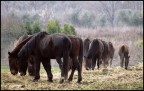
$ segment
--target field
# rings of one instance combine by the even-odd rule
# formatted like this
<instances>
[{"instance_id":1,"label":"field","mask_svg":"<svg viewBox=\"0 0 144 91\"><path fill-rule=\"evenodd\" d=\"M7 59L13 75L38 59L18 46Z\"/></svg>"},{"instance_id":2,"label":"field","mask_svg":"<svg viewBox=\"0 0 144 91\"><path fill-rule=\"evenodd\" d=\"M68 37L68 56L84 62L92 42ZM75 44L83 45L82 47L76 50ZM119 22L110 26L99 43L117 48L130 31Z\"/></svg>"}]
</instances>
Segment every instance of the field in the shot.
<instances>
[{"instance_id":1,"label":"field","mask_svg":"<svg viewBox=\"0 0 144 91\"><path fill-rule=\"evenodd\" d=\"M9 47L7 48L5 42L0 43L5 45L2 45L4 49L1 54L5 55L1 58L1 89L4 90L143 90L143 28L118 28L114 29L114 30L109 28L97 29L86 29L76 28L79 37L83 37L81 38L84 39L89 36L92 41L95 38L99 38L104 40L105 41L111 41L113 44L115 48L115 52L113 61L112 66L112 68L105 69L101 68L100 70L96 69L92 71L93 70L87 71L83 68L82 75L82 79L83 77L81 84L76 83L77 81L77 71L75 72L73 81L69 83L67 81L62 84L59 83L60 77L60 71L58 67L56 67L56 62L52 64L53 82L53 83L48 82L47 80L47 76L45 71L42 66L41 69L40 73L41 79L37 82L32 82L33 78L33 77L28 76L28 74L25 76L21 76L17 75L15 76L11 75L8 66L8 57L7 53L9 49ZM128 70L126 70L123 68L119 67L119 64L120 60L118 54L118 46L122 44L127 44L129 47L130 53L129 55L131 56L130 59ZM9 44L10 48L11 49L12 49L14 44Z\"/></svg>"},{"instance_id":2,"label":"field","mask_svg":"<svg viewBox=\"0 0 144 91\"><path fill-rule=\"evenodd\" d=\"M42 66L41 68L40 75L41 77L39 81L37 82L32 82L33 78L33 77L28 76L28 74L25 76L21 76L17 75L15 76L11 75L8 67L4 66L1 67L1 89L4 90L44 90L143 90L143 65L144 64L140 63L137 65L133 66L129 66L128 70L125 70L125 69L118 66L114 66L110 68L106 69L105 69L101 67L100 70L96 69L93 72L92 70L88 71L83 68L82 77L83 79L81 83L80 84L76 83L77 79L77 71L75 72L73 81L69 83L69 82L66 81L62 84L59 83L60 73L60 71L58 67L52 67L53 79L53 83L48 82L47 80L47 76L45 71Z\"/></svg>"}]
</instances>

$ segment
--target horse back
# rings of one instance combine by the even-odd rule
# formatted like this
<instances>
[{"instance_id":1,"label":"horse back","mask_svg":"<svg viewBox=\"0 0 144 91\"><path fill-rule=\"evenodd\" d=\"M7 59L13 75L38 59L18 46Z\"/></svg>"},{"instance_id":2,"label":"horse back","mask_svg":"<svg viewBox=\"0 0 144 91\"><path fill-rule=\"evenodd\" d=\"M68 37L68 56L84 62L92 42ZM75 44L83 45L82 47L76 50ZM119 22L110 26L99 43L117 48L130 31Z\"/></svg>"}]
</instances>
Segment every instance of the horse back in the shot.
<instances>
[{"instance_id":1,"label":"horse back","mask_svg":"<svg viewBox=\"0 0 144 91\"><path fill-rule=\"evenodd\" d=\"M120 55L128 56L129 52L128 47L127 45L121 45L119 48L119 52L118 50L119 54Z\"/></svg>"}]
</instances>

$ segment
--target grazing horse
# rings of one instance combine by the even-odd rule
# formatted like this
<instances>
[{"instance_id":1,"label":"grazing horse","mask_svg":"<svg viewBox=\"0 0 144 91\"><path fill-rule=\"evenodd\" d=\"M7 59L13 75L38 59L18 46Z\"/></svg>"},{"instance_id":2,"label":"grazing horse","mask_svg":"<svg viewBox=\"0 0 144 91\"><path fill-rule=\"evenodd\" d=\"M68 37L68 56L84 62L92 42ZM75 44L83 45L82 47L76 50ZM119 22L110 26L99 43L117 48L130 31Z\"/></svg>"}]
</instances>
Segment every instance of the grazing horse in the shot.
<instances>
[{"instance_id":1,"label":"grazing horse","mask_svg":"<svg viewBox=\"0 0 144 91\"><path fill-rule=\"evenodd\" d=\"M109 53L109 44L106 42L102 40L101 40L104 46L104 50L102 54L102 58L100 64L103 62L104 66L105 68L107 63L108 65Z\"/></svg>"},{"instance_id":2,"label":"grazing horse","mask_svg":"<svg viewBox=\"0 0 144 91\"><path fill-rule=\"evenodd\" d=\"M91 68L91 60L89 60L86 58L87 52L88 54L89 47L91 42L89 38L86 38L84 41L83 47L84 46L83 50L84 54L84 58L85 66L86 70L90 70L88 69Z\"/></svg>"},{"instance_id":3,"label":"grazing horse","mask_svg":"<svg viewBox=\"0 0 144 91\"><path fill-rule=\"evenodd\" d=\"M93 40L87 55L86 58L90 60L91 58L92 60L92 70L94 70L96 63L96 59L97 61L98 70L99 68L100 62L99 64L101 57L102 59L102 54L104 50L104 46L101 40L97 39L95 39Z\"/></svg>"},{"instance_id":4,"label":"grazing horse","mask_svg":"<svg viewBox=\"0 0 144 91\"><path fill-rule=\"evenodd\" d=\"M32 56L30 56L27 61L28 63L28 72L30 76L34 76L34 67L33 65L32 67L33 63L32 59L33 61ZM23 35L25 36L21 36L18 40L16 46L20 45L23 40L29 37L32 38L29 36L33 36L31 35ZM25 75L27 73L23 74L19 73L21 74L19 75Z\"/></svg>"},{"instance_id":5,"label":"grazing horse","mask_svg":"<svg viewBox=\"0 0 144 91\"><path fill-rule=\"evenodd\" d=\"M69 55L71 59L72 65L71 66L72 70L68 80L71 81L72 81L73 77L73 75L76 69L78 70L78 81L77 81L79 84L82 79L81 72L82 72L82 68L83 54L83 43L82 39L74 36L68 36L70 39L72 44L72 48L70 52L70 55Z\"/></svg>"},{"instance_id":6,"label":"grazing horse","mask_svg":"<svg viewBox=\"0 0 144 91\"><path fill-rule=\"evenodd\" d=\"M78 70L78 81L77 81L79 84L82 79L81 73L82 71L82 67L83 53L83 44L82 39L74 36L67 36L70 38L72 45L72 46L69 56L69 71L71 69L72 70L68 80L71 81L73 80L73 76L76 69ZM62 61L59 59L57 59L57 61L59 65L60 69L61 67Z\"/></svg>"},{"instance_id":7,"label":"grazing horse","mask_svg":"<svg viewBox=\"0 0 144 91\"><path fill-rule=\"evenodd\" d=\"M115 49L112 43L110 42L108 42L109 46L109 50L110 62L110 66L111 68L113 58L115 51Z\"/></svg>"},{"instance_id":8,"label":"grazing horse","mask_svg":"<svg viewBox=\"0 0 144 91\"><path fill-rule=\"evenodd\" d=\"M68 62L69 54L71 49L72 43L71 45L71 41L67 36L60 34L52 34L50 35L45 32L42 32L35 34L21 49L18 54L19 61L20 65L20 69L25 67L27 63L28 62L24 61L28 59L30 55L34 55L33 56L34 67L35 77L33 81L36 81L40 79L39 70L40 72L40 63L42 62L43 65L45 70L46 70L48 78L48 81L52 82L52 80L53 76L51 72L51 68L50 59L54 59L58 60L57 62L61 61L62 56L63 58L63 60L61 74L61 78L60 83L63 83L64 79L67 79L68 71Z\"/></svg>"},{"instance_id":9,"label":"grazing horse","mask_svg":"<svg viewBox=\"0 0 144 91\"><path fill-rule=\"evenodd\" d=\"M14 48L12 52L8 52L9 66L11 74L16 75L18 73L19 69L17 68L19 68L18 61L19 60L17 54L18 56L18 53L25 43L33 37L31 36L23 36L19 38L17 42L16 47ZM26 69L28 68L21 68L24 70L25 69L24 75L25 73L26 75ZM29 58L28 60L30 60ZM29 72L29 74L30 74L30 73ZM33 74L32 73L32 75L33 75Z\"/></svg>"},{"instance_id":10,"label":"grazing horse","mask_svg":"<svg viewBox=\"0 0 144 91\"><path fill-rule=\"evenodd\" d=\"M118 54L119 54L121 62L120 60L120 64L122 68L123 66L124 60L125 62L125 67L126 71L129 63L129 57L130 59L129 53L129 49L127 45L121 45L119 48Z\"/></svg>"},{"instance_id":11,"label":"grazing horse","mask_svg":"<svg viewBox=\"0 0 144 91\"><path fill-rule=\"evenodd\" d=\"M100 40L103 44L104 48L102 54L99 64L99 65L103 63L105 68L106 67L107 67L109 63L109 59L110 61L110 66L111 68L112 61L114 54L115 49L114 48L111 42L106 42L102 40ZM96 64L94 61L92 65L95 65Z\"/></svg>"}]
</instances>

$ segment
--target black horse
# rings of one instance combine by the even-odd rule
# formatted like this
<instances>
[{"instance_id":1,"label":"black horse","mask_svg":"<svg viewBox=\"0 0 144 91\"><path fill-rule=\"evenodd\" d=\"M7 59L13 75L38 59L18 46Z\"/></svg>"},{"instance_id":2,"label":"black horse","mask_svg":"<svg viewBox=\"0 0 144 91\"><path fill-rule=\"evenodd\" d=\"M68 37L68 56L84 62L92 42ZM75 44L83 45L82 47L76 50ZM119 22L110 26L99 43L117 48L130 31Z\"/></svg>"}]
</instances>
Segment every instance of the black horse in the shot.
<instances>
[{"instance_id":1,"label":"black horse","mask_svg":"<svg viewBox=\"0 0 144 91\"><path fill-rule=\"evenodd\" d=\"M92 60L92 65L91 63L92 67L92 70L94 70L96 63L97 60L97 65L99 70L100 60L101 60L104 49L104 46L101 40L99 39L95 39L93 40L87 55L86 57L88 60Z\"/></svg>"},{"instance_id":2,"label":"black horse","mask_svg":"<svg viewBox=\"0 0 144 91\"><path fill-rule=\"evenodd\" d=\"M82 68L83 54L83 42L81 38L74 36L67 36L70 38L72 45L72 46L69 56L69 69L68 67L69 71L71 69L72 70L68 80L71 81L73 80L73 76L76 69L78 70L78 81L77 81L79 84L82 79L82 74L81 76ZM61 69L61 67L62 61L59 59L57 59L57 61Z\"/></svg>"},{"instance_id":3,"label":"black horse","mask_svg":"<svg viewBox=\"0 0 144 91\"><path fill-rule=\"evenodd\" d=\"M90 68L91 68L91 60L89 60L86 58L87 52L88 54L89 47L91 42L89 38L86 38L84 41L83 46L84 46L83 50L84 54L84 59L86 71L87 70Z\"/></svg>"},{"instance_id":4,"label":"black horse","mask_svg":"<svg viewBox=\"0 0 144 91\"><path fill-rule=\"evenodd\" d=\"M33 36L22 48L18 54L18 56L20 60L20 69L26 66L27 62L25 60L29 58L30 55L33 55L34 61L34 67L35 77L33 81L38 81L36 80L40 79L39 70L40 72L40 63L42 62L43 65L47 73L48 79L48 81L52 82L52 80L53 76L51 72L51 68L50 59L54 59L61 60L62 56L63 57L63 61L61 73L61 81L60 79L61 84L64 80L65 79L67 79L68 73L68 61L69 55L71 48L72 45L70 40L67 36L60 34L52 34L50 35L45 32L40 32Z\"/></svg>"}]
</instances>

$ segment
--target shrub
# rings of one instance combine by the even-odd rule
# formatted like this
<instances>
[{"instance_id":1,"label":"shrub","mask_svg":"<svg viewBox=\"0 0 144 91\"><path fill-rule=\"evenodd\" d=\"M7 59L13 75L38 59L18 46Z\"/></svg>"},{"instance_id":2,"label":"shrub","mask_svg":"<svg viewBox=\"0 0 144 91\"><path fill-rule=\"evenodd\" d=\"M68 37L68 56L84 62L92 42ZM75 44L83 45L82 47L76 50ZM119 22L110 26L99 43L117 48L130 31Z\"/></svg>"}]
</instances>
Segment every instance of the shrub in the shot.
<instances>
[{"instance_id":1,"label":"shrub","mask_svg":"<svg viewBox=\"0 0 144 91\"><path fill-rule=\"evenodd\" d=\"M76 35L75 29L72 25L68 24L64 24L64 28L60 31L63 32L64 34L75 35Z\"/></svg>"},{"instance_id":2,"label":"shrub","mask_svg":"<svg viewBox=\"0 0 144 91\"><path fill-rule=\"evenodd\" d=\"M41 29L39 21L35 21L32 26L32 33L36 33L41 31Z\"/></svg>"},{"instance_id":3,"label":"shrub","mask_svg":"<svg viewBox=\"0 0 144 91\"><path fill-rule=\"evenodd\" d=\"M58 20L52 20L48 21L46 28L46 31L51 34L53 33L57 33L60 32L60 25Z\"/></svg>"}]
</instances>

